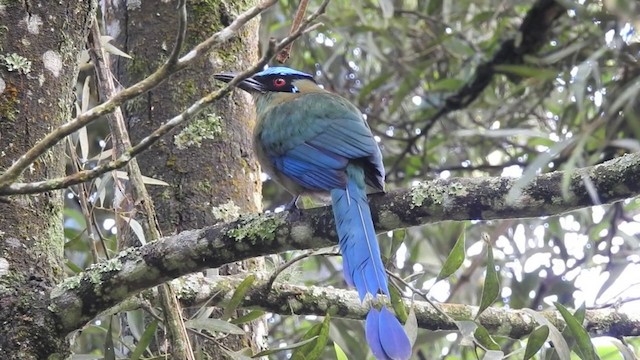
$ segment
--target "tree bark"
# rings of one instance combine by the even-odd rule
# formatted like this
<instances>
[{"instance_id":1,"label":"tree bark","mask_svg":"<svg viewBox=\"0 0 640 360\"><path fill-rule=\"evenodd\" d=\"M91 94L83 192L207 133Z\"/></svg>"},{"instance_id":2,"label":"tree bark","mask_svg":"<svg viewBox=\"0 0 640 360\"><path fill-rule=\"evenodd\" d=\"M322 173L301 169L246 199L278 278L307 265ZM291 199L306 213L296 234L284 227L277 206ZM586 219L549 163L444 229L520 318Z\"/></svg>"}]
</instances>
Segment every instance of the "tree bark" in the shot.
<instances>
[{"instance_id":1,"label":"tree bark","mask_svg":"<svg viewBox=\"0 0 640 360\"><path fill-rule=\"evenodd\" d=\"M251 133L255 116L250 96L236 91L229 101L215 104L175 133L162 139L148 151L137 158L143 174L170 183L168 187L149 187L163 234L167 235L214 224L227 218L230 213L254 213L260 210L260 183L259 169L251 149ZM219 87L210 74L224 70L242 70L256 62L258 45L257 32L258 22L256 18L224 47L224 53L213 53L198 64L176 75L168 82L150 91L147 96L139 98L126 105L125 110L133 143L137 143L170 117L178 113L202 96ZM139 7L126 6L125 1L120 1L106 13L106 28L122 49L132 56L134 60L118 59L115 67L118 79L126 86L142 79L161 64L171 51L176 33L176 26L165 26L178 23L174 3L142 2ZM237 13L255 4L251 1L224 2L220 1L197 1L188 3L188 23L185 47L189 48L229 24ZM262 265L261 259L238 263L218 269L221 274L258 270ZM230 349L240 349L249 344L255 350L259 350L258 339L251 340L251 330L247 339L230 335L223 344ZM224 358L221 350L206 350L213 359Z\"/></svg>"},{"instance_id":2,"label":"tree bark","mask_svg":"<svg viewBox=\"0 0 640 360\"><path fill-rule=\"evenodd\" d=\"M58 2L13 1L1 3L0 20L0 34L0 169L5 169L47 133L70 118L74 100L73 91L78 70L78 54L84 47L84 43L95 8L94 1ZM59 321L48 308L50 291L63 277L62 265L64 244L63 227L63 190L57 190L35 195L11 197L0 202L0 359L32 359L63 358L68 352L68 343L59 328ZM65 154L62 144L51 149L23 174L22 180L31 181L64 176Z\"/></svg>"}]
</instances>

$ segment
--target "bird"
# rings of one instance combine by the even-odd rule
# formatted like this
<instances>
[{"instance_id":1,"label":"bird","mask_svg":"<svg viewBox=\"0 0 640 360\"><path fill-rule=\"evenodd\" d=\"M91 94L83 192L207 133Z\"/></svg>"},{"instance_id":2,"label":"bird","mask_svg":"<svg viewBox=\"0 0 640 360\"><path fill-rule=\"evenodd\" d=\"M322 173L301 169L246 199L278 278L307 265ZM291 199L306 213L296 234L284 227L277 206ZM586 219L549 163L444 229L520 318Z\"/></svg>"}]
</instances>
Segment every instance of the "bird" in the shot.
<instances>
[{"instance_id":1,"label":"bird","mask_svg":"<svg viewBox=\"0 0 640 360\"><path fill-rule=\"evenodd\" d=\"M371 351L378 360L404 360L409 358L412 352L410 340L397 317L377 298L380 293L390 297L388 281L382 261L367 197L367 186L378 192L384 192L385 172L379 147L362 113L348 100L321 87L310 74L282 66L275 66L256 73L237 84L239 88L253 95L256 107L257 120L253 135L253 146L259 162L266 173L293 195L293 207L299 195L329 193L343 262L343 271L346 283L356 288L362 303L369 297L377 301L368 302L371 306L365 321L365 335ZM228 83L235 77L236 73L217 73L213 78Z\"/></svg>"}]
</instances>

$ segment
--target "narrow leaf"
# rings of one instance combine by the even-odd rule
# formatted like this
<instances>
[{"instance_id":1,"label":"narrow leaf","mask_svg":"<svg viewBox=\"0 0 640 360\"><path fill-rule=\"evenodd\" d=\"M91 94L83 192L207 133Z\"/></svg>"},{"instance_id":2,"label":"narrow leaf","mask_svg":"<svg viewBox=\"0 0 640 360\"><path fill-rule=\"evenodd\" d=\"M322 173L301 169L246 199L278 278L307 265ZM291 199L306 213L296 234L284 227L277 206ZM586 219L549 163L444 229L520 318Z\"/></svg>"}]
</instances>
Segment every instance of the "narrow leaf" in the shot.
<instances>
[{"instance_id":1,"label":"narrow leaf","mask_svg":"<svg viewBox=\"0 0 640 360\"><path fill-rule=\"evenodd\" d=\"M500 285L497 270L496 272L494 259L492 246L487 242L488 249L487 254L487 259L486 274L482 292L480 306L476 318L487 308L493 303L498 296L500 291Z\"/></svg>"},{"instance_id":2,"label":"narrow leaf","mask_svg":"<svg viewBox=\"0 0 640 360\"><path fill-rule=\"evenodd\" d=\"M122 215L120 215L123 220L127 222L131 229L134 233L142 245L146 245L146 240L145 236L144 231L141 224L136 220Z\"/></svg>"},{"instance_id":3,"label":"narrow leaf","mask_svg":"<svg viewBox=\"0 0 640 360\"><path fill-rule=\"evenodd\" d=\"M189 320L185 322L185 326L193 329L200 330L206 330L211 333L219 332L223 333L239 335L243 335L246 333L241 328L235 325L223 320L211 318L207 318L203 319L195 319Z\"/></svg>"},{"instance_id":4,"label":"narrow leaf","mask_svg":"<svg viewBox=\"0 0 640 360\"><path fill-rule=\"evenodd\" d=\"M334 342L334 348L336 356L336 360L349 360L346 355L344 351L342 349L338 344Z\"/></svg>"},{"instance_id":5,"label":"narrow leaf","mask_svg":"<svg viewBox=\"0 0 640 360\"><path fill-rule=\"evenodd\" d=\"M300 347L304 346L314 341L319 337L317 336L312 337L312 338L304 340L301 341L288 346L276 348L277 349L269 349L265 350L253 355L252 358L256 358L265 356L280 352L282 351L296 349Z\"/></svg>"},{"instance_id":6,"label":"narrow leaf","mask_svg":"<svg viewBox=\"0 0 640 360\"><path fill-rule=\"evenodd\" d=\"M637 358L633 351L630 348L630 347L620 340L615 338L608 338L608 340L612 342L618 349L622 355L624 360L637 360Z\"/></svg>"},{"instance_id":7,"label":"narrow leaf","mask_svg":"<svg viewBox=\"0 0 640 360\"><path fill-rule=\"evenodd\" d=\"M359 92L359 98L361 101L365 100L368 95L374 90L387 84L389 79L396 73L391 72L383 73L376 78L369 81L365 84Z\"/></svg>"},{"instance_id":8,"label":"narrow leaf","mask_svg":"<svg viewBox=\"0 0 640 360\"><path fill-rule=\"evenodd\" d=\"M546 342L549 336L549 327L546 325L539 326L529 335L527 343L523 360L527 360L532 358L540 349Z\"/></svg>"},{"instance_id":9,"label":"narrow leaf","mask_svg":"<svg viewBox=\"0 0 640 360\"><path fill-rule=\"evenodd\" d=\"M391 248L390 252L389 259L392 259L394 257L398 250L402 245L403 244L406 237L406 229L398 229L393 231L392 235Z\"/></svg>"},{"instance_id":10,"label":"narrow leaf","mask_svg":"<svg viewBox=\"0 0 640 360\"><path fill-rule=\"evenodd\" d=\"M119 49L115 46L110 43L109 41L113 40L113 38L109 36L101 36L101 44L104 50L114 55L124 57L129 59L133 58L128 54Z\"/></svg>"},{"instance_id":11,"label":"narrow leaf","mask_svg":"<svg viewBox=\"0 0 640 360\"><path fill-rule=\"evenodd\" d=\"M461 266L464 261L465 257L465 228L464 223L460 228L459 234L456 242L453 248L449 254L441 270L436 279L436 282L448 277L456 271Z\"/></svg>"},{"instance_id":12,"label":"narrow leaf","mask_svg":"<svg viewBox=\"0 0 640 360\"><path fill-rule=\"evenodd\" d=\"M227 305L225 307L224 312L220 319L225 321L229 319L233 313L238 307L242 301L246 293L250 288L256 278L254 274L248 276L239 284Z\"/></svg>"},{"instance_id":13,"label":"narrow leaf","mask_svg":"<svg viewBox=\"0 0 640 360\"><path fill-rule=\"evenodd\" d=\"M65 265L72 271L77 274L83 272L83 269L82 269L70 260L65 260Z\"/></svg>"},{"instance_id":14,"label":"narrow leaf","mask_svg":"<svg viewBox=\"0 0 640 360\"><path fill-rule=\"evenodd\" d=\"M89 151L89 141L88 139L87 126L80 128L78 132L79 141L81 156L81 162L86 162L88 157Z\"/></svg>"},{"instance_id":15,"label":"narrow leaf","mask_svg":"<svg viewBox=\"0 0 640 360\"><path fill-rule=\"evenodd\" d=\"M391 303L398 319L403 323L407 321L407 312L404 303L400 294L398 290L394 286L390 286L389 289L390 291Z\"/></svg>"},{"instance_id":16,"label":"narrow leaf","mask_svg":"<svg viewBox=\"0 0 640 360\"><path fill-rule=\"evenodd\" d=\"M252 358L246 354L251 354L251 349L247 347L240 350L234 352L234 351L224 348L226 347L221 347L222 350L233 360L249 360ZM197 359L205 358L205 356L201 356L196 358L199 358Z\"/></svg>"},{"instance_id":17,"label":"narrow leaf","mask_svg":"<svg viewBox=\"0 0 640 360\"><path fill-rule=\"evenodd\" d=\"M90 92L90 86L91 76L87 76L84 81L82 93L82 97L81 102L82 100L80 111L81 109L81 113L84 113L89 110Z\"/></svg>"},{"instance_id":18,"label":"narrow leaf","mask_svg":"<svg viewBox=\"0 0 640 360\"><path fill-rule=\"evenodd\" d=\"M144 318L142 310L132 310L126 312L126 317L128 326L131 333L136 340L136 341L140 341L141 338L145 330L144 323Z\"/></svg>"},{"instance_id":19,"label":"narrow leaf","mask_svg":"<svg viewBox=\"0 0 640 360\"><path fill-rule=\"evenodd\" d=\"M557 77L557 72L553 70L535 67L523 65L495 65L494 67L497 72L503 73L507 73L517 75L526 78L535 78L543 80L553 79Z\"/></svg>"},{"instance_id":20,"label":"narrow leaf","mask_svg":"<svg viewBox=\"0 0 640 360\"><path fill-rule=\"evenodd\" d=\"M418 329L417 318L413 307L411 307L409 314L406 321L404 325L404 329L410 342L412 349L417 339Z\"/></svg>"},{"instance_id":21,"label":"narrow leaf","mask_svg":"<svg viewBox=\"0 0 640 360\"><path fill-rule=\"evenodd\" d=\"M157 179L145 176L142 176L142 180L144 184L151 185L170 186L167 182ZM115 171L116 176L121 179L125 180L129 180L128 174L124 171Z\"/></svg>"},{"instance_id":22,"label":"narrow leaf","mask_svg":"<svg viewBox=\"0 0 640 360\"><path fill-rule=\"evenodd\" d=\"M109 326L106 335L105 343L104 348L104 360L116 360L114 345L112 330L112 322L111 317L109 321Z\"/></svg>"},{"instance_id":23,"label":"narrow leaf","mask_svg":"<svg viewBox=\"0 0 640 360\"><path fill-rule=\"evenodd\" d=\"M474 332L474 337L477 343L481 345L485 350L501 351L501 347L494 341L485 327L477 323L477 327Z\"/></svg>"},{"instance_id":24,"label":"narrow leaf","mask_svg":"<svg viewBox=\"0 0 640 360\"><path fill-rule=\"evenodd\" d=\"M154 338L155 334L158 324L158 320L153 320L147 327L141 337L136 347L130 356L129 360L136 360L140 358L151 342Z\"/></svg>"},{"instance_id":25,"label":"narrow leaf","mask_svg":"<svg viewBox=\"0 0 640 360\"><path fill-rule=\"evenodd\" d=\"M261 317L265 314L265 311L261 310L253 310L248 313L244 315L234 319L230 320L231 323L237 325L249 322L257 319Z\"/></svg>"},{"instance_id":26,"label":"narrow leaf","mask_svg":"<svg viewBox=\"0 0 640 360\"><path fill-rule=\"evenodd\" d=\"M523 311L533 317L535 321L539 324L548 326L549 330L549 337L556 351L559 358L562 359L570 359L570 355L571 351L566 341L558 329L547 319L539 313L533 310L524 308Z\"/></svg>"},{"instance_id":27,"label":"narrow leaf","mask_svg":"<svg viewBox=\"0 0 640 360\"><path fill-rule=\"evenodd\" d=\"M93 161L99 161L107 159L111 159L113 156L113 149L105 149L107 150L103 150L98 154L94 156L89 160Z\"/></svg>"},{"instance_id":28,"label":"narrow leaf","mask_svg":"<svg viewBox=\"0 0 640 360\"><path fill-rule=\"evenodd\" d=\"M326 315L322 323L314 326L303 336L303 339L317 336L317 340L298 348L292 355L291 360L315 360L319 359L327 343L329 336L330 320L330 316Z\"/></svg>"},{"instance_id":29,"label":"narrow leaf","mask_svg":"<svg viewBox=\"0 0 640 360\"><path fill-rule=\"evenodd\" d=\"M554 304L567 324L577 343L578 349L580 352L582 360L593 360L600 359L596 353L588 333L579 321L560 303L554 303Z\"/></svg>"}]
</instances>

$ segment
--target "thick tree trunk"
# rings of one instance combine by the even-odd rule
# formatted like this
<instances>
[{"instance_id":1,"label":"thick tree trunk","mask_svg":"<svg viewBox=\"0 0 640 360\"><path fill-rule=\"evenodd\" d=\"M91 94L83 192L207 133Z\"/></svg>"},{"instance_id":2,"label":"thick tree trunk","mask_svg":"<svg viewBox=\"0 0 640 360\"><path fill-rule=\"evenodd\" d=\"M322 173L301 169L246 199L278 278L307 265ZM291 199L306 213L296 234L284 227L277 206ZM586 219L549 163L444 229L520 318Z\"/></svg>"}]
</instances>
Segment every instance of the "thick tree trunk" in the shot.
<instances>
[{"instance_id":1,"label":"thick tree trunk","mask_svg":"<svg viewBox=\"0 0 640 360\"><path fill-rule=\"evenodd\" d=\"M259 168L251 150L251 133L255 116L251 97L241 92L234 92L229 101L215 104L177 132L160 140L158 144L137 158L143 174L170 183L168 187L149 186L163 234L168 235L213 224L224 219L219 214L257 212L260 208L260 183ZM244 69L257 60L258 40L258 20L253 20L236 38L228 43L223 52L211 54L199 64L177 75L148 94L127 104L125 109L133 144L143 138L169 118L180 112L199 98L220 86L211 76L214 72ZM174 3L142 2L139 7L127 7L124 0L107 2L105 27L121 48L132 56L134 60L116 59L116 77L126 86L143 78L160 65L172 49L178 21ZM188 32L185 46L189 48L229 24L236 14L253 5L255 1L188 1ZM229 349L240 349L248 345L255 349L261 346L250 330L247 337L229 336L223 342ZM221 273L258 270L263 264L259 260L219 269ZM223 352L209 346L204 349L212 359L224 358Z\"/></svg>"},{"instance_id":2,"label":"thick tree trunk","mask_svg":"<svg viewBox=\"0 0 640 360\"><path fill-rule=\"evenodd\" d=\"M71 2L9 1L0 5L0 117L0 169L6 168L47 133L69 119L74 100L73 92L78 69L77 55L84 47L86 35L95 7L94 1ZM68 344L57 329L57 321L47 307L50 290L63 276L63 191L52 191L41 194L0 199L0 359L34 359L63 358L68 351ZM63 146L57 146L38 160L23 175L22 181L35 181L64 175L65 154Z\"/></svg>"}]
</instances>

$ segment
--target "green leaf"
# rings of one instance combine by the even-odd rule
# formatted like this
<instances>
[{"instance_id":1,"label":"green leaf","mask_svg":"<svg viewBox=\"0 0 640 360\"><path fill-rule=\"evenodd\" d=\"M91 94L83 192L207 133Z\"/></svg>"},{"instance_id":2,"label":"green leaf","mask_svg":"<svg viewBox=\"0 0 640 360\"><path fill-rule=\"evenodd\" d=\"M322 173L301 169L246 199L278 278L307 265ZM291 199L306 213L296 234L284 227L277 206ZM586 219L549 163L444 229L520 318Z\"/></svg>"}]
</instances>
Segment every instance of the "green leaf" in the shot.
<instances>
[{"instance_id":1,"label":"green leaf","mask_svg":"<svg viewBox=\"0 0 640 360\"><path fill-rule=\"evenodd\" d=\"M376 78L366 82L366 84L360 89L359 94L359 100L362 101L376 89L386 84L391 77L396 74L392 72L382 74Z\"/></svg>"},{"instance_id":2,"label":"green leaf","mask_svg":"<svg viewBox=\"0 0 640 360\"><path fill-rule=\"evenodd\" d=\"M477 343L484 347L485 350L501 351L501 347L495 342L485 327L477 323L477 327L474 332L474 337Z\"/></svg>"},{"instance_id":3,"label":"green leaf","mask_svg":"<svg viewBox=\"0 0 640 360\"><path fill-rule=\"evenodd\" d=\"M570 359L570 355L571 351L566 341L558 329L547 319L541 314L531 309L526 309L526 307L523 311L533 317L535 321L539 324L548 326L549 330L549 338L553 344L559 358L562 359Z\"/></svg>"},{"instance_id":4,"label":"green leaf","mask_svg":"<svg viewBox=\"0 0 640 360\"><path fill-rule=\"evenodd\" d=\"M495 65L494 67L497 72L517 75L521 77L528 78L534 78L542 80L546 80L555 79L558 75L557 71L541 68L523 65Z\"/></svg>"},{"instance_id":5,"label":"green leaf","mask_svg":"<svg viewBox=\"0 0 640 360\"><path fill-rule=\"evenodd\" d=\"M443 44L447 51L453 55L460 59L465 59L474 55L475 55L475 50L470 46L468 42L462 40L455 37L450 37L444 41Z\"/></svg>"},{"instance_id":6,"label":"green leaf","mask_svg":"<svg viewBox=\"0 0 640 360\"><path fill-rule=\"evenodd\" d=\"M411 307L409 314L405 323L403 327L412 347L415 343L417 339L418 331L417 316L416 318L415 312L413 307Z\"/></svg>"},{"instance_id":7,"label":"green leaf","mask_svg":"<svg viewBox=\"0 0 640 360\"><path fill-rule=\"evenodd\" d=\"M246 293L250 288L255 281L256 277L253 274L246 277L239 285L234 292L230 300L226 305L223 313L220 319L225 321L232 317L233 313L238 307L242 301Z\"/></svg>"},{"instance_id":8,"label":"green leaf","mask_svg":"<svg viewBox=\"0 0 640 360\"><path fill-rule=\"evenodd\" d=\"M588 333L579 321L560 303L554 303L554 304L562 316L571 332L576 340L581 359L584 360L593 360L600 359L596 353Z\"/></svg>"},{"instance_id":9,"label":"green leaf","mask_svg":"<svg viewBox=\"0 0 640 360\"><path fill-rule=\"evenodd\" d=\"M261 310L252 310L252 311L244 315L234 319L230 319L230 323L238 325L241 324L249 322L257 319L261 317L265 314L265 311Z\"/></svg>"},{"instance_id":10,"label":"green leaf","mask_svg":"<svg viewBox=\"0 0 640 360\"><path fill-rule=\"evenodd\" d=\"M150 323L148 327L146 328L139 341L138 344L130 356L130 360L137 360L143 353L147 348L151 342L154 338L158 323L158 320L154 320L154 321Z\"/></svg>"},{"instance_id":11,"label":"green leaf","mask_svg":"<svg viewBox=\"0 0 640 360\"><path fill-rule=\"evenodd\" d=\"M391 303L396 315L400 322L405 323L407 319L407 313L406 308L403 301L400 292L393 286L389 286L390 293Z\"/></svg>"},{"instance_id":12,"label":"green leaf","mask_svg":"<svg viewBox=\"0 0 640 360\"><path fill-rule=\"evenodd\" d=\"M523 360L527 360L532 358L546 342L549 335L549 327L546 325L539 326L529 335L527 343Z\"/></svg>"},{"instance_id":13,"label":"green leaf","mask_svg":"<svg viewBox=\"0 0 640 360\"><path fill-rule=\"evenodd\" d=\"M77 274L83 272L83 269L82 269L70 260L65 260L65 265L73 272Z\"/></svg>"},{"instance_id":14,"label":"green leaf","mask_svg":"<svg viewBox=\"0 0 640 360\"><path fill-rule=\"evenodd\" d=\"M329 337L330 321L330 316L326 315L322 323L314 325L303 337L303 339L308 338L316 338L316 342L311 342L296 349L292 355L291 360L315 360L319 359L327 343Z\"/></svg>"},{"instance_id":15,"label":"green leaf","mask_svg":"<svg viewBox=\"0 0 640 360\"><path fill-rule=\"evenodd\" d=\"M314 337L304 340L301 341L288 346L265 350L253 355L252 358L256 358L269 355L283 351L288 350L296 349L306 345L314 341L318 338L318 336L314 336Z\"/></svg>"},{"instance_id":16,"label":"green leaf","mask_svg":"<svg viewBox=\"0 0 640 360\"><path fill-rule=\"evenodd\" d=\"M104 360L116 360L114 345L112 330L112 319L110 318L104 346Z\"/></svg>"},{"instance_id":17,"label":"green leaf","mask_svg":"<svg viewBox=\"0 0 640 360\"><path fill-rule=\"evenodd\" d=\"M456 271L461 266L464 261L465 257L465 226L463 222L460 227L459 234L455 244L453 248L449 254L445 262L436 279L436 282L448 277Z\"/></svg>"},{"instance_id":18,"label":"green leaf","mask_svg":"<svg viewBox=\"0 0 640 360\"><path fill-rule=\"evenodd\" d=\"M233 351L224 347L221 347L224 352L228 355L228 357L234 360L249 360L253 357L251 357L252 352L250 348L247 347L237 351ZM204 355L200 354L200 356L196 355L196 358L200 359L205 358L206 358Z\"/></svg>"},{"instance_id":19,"label":"green leaf","mask_svg":"<svg viewBox=\"0 0 640 360\"><path fill-rule=\"evenodd\" d=\"M402 104L408 98L410 93L414 91L420 84L421 75L421 71L418 69L413 71L405 77L403 81L397 86L394 92L394 97L389 108L389 113L391 114L395 113Z\"/></svg>"},{"instance_id":20,"label":"green leaf","mask_svg":"<svg viewBox=\"0 0 640 360\"><path fill-rule=\"evenodd\" d=\"M406 229L397 229L392 232L392 237L391 248L390 252L389 259L392 259L397 252L398 250L404 242L404 241L406 237Z\"/></svg>"},{"instance_id":21,"label":"green leaf","mask_svg":"<svg viewBox=\"0 0 640 360\"><path fill-rule=\"evenodd\" d=\"M586 313L586 308L584 303L583 305L578 308L574 313L573 316L578 322L582 324L584 322Z\"/></svg>"},{"instance_id":22,"label":"green leaf","mask_svg":"<svg viewBox=\"0 0 640 360\"><path fill-rule=\"evenodd\" d=\"M336 356L336 360L349 360L345 353L342 349L338 344L334 342L334 348Z\"/></svg>"},{"instance_id":23,"label":"green leaf","mask_svg":"<svg viewBox=\"0 0 640 360\"><path fill-rule=\"evenodd\" d=\"M493 303L498 296L500 292L500 285L499 281L498 274L495 268L495 263L494 259L492 246L487 242L488 249L487 250L487 257L486 274L482 292L480 305L476 318L487 308Z\"/></svg>"},{"instance_id":24,"label":"green leaf","mask_svg":"<svg viewBox=\"0 0 640 360\"><path fill-rule=\"evenodd\" d=\"M624 360L637 360L637 358L633 352L628 345L627 345L622 341L618 339L614 338L608 338L608 340L612 342L616 347L619 351L623 357Z\"/></svg>"},{"instance_id":25,"label":"green leaf","mask_svg":"<svg viewBox=\"0 0 640 360\"><path fill-rule=\"evenodd\" d=\"M464 81L457 79L451 78L447 78L435 82L429 85L429 91L455 91L462 87L465 83Z\"/></svg>"},{"instance_id":26,"label":"green leaf","mask_svg":"<svg viewBox=\"0 0 640 360\"><path fill-rule=\"evenodd\" d=\"M193 329L200 330L206 330L211 333L219 332L223 333L239 335L243 335L246 333L242 329L235 325L223 320L211 318L204 318L200 319L195 319L189 320L185 322L185 326Z\"/></svg>"},{"instance_id":27,"label":"green leaf","mask_svg":"<svg viewBox=\"0 0 640 360\"><path fill-rule=\"evenodd\" d=\"M132 310L126 312L127 323L132 334L136 341L140 341L141 338L145 330L144 323L144 318L142 310Z\"/></svg>"}]
</instances>

